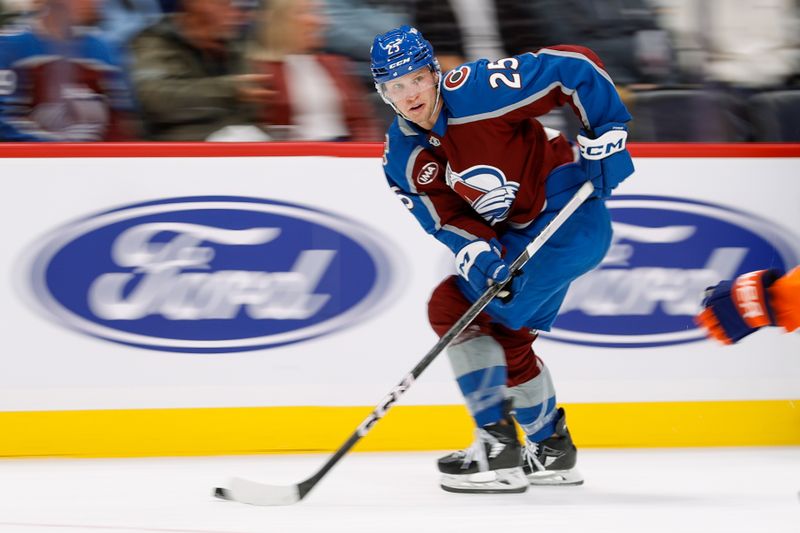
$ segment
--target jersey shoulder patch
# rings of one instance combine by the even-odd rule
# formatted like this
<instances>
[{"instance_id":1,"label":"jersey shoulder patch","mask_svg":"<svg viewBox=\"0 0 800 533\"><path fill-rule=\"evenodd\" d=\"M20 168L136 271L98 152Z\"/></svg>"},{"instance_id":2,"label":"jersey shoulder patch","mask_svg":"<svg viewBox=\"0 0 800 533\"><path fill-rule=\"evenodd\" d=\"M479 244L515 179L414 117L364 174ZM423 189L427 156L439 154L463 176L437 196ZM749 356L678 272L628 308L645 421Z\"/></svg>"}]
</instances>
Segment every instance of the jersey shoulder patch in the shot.
<instances>
[{"instance_id":1,"label":"jersey shoulder patch","mask_svg":"<svg viewBox=\"0 0 800 533\"><path fill-rule=\"evenodd\" d=\"M520 56L502 59L493 62L483 59L470 63L466 63L448 72L442 83L442 97L454 119L494 112L522 100L526 95L525 81L532 74L526 58Z\"/></svg>"},{"instance_id":2,"label":"jersey shoulder patch","mask_svg":"<svg viewBox=\"0 0 800 533\"><path fill-rule=\"evenodd\" d=\"M465 85L471 73L471 68L469 64L465 64L449 71L445 76L442 85L444 90L450 91L454 91L459 89Z\"/></svg>"},{"instance_id":3,"label":"jersey shoulder patch","mask_svg":"<svg viewBox=\"0 0 800 533\"><path fill-rule=\"evenodd\" d=\"M440 188L438 180L444 183L440 178L444 176L445 166L422 144L426 138L422 136L412 136L398 135L396 129L390 128L385 147L385 157L384 170L389 179L402 190L417 194L433 188Z\"/></svg>"},{"instance_id":4,"label":"jersey shoulder patch","mask_svg":"<svg viewBox=\"0 0 800 533\"><path fill-rule=\"evenodd\" d=\"M415 180L419 186L426 186L433 182L440 174L441 165L436 161L429 161L421 166L421 167L415 178Z\"/></svg>"}]
</instances>

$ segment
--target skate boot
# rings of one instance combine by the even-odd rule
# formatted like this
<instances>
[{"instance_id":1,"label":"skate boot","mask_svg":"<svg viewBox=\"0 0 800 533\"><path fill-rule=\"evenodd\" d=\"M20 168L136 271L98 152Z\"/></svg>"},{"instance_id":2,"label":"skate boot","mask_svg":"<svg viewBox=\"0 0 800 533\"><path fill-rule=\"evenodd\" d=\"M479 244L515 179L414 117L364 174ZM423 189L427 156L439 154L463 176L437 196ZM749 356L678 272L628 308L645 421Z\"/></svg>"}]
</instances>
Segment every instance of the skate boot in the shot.
<instances>
[{"instance_id":1,"label":"skate boot","mask_svg":"<svg viewBox=\"0 0 800 533\"><path fill-rule=\"evenodd\" d=\"M583 484L583 476L574 468L577 460L577 450L573 443L571 436L566 426L564 408L559 408L556 415L557 419L554 436L548 438L538 443L534 443L527 440L522 454L523 460L523 470L531 485L578 485Z\"/></svg>"},{"instance_id":2,"label":"skate boot","mask_svg":"<svg viewBox=\"0 0 800 533\"><path fill-rule=\"evenodd\" d=\"M476 429L476 439L469 449L457 451L438 460L438 467L442 475L441 486L444 491L462 493L521 493L527 490L529 483L522 470L521 449L514 424L508 418L499 422Z\"/></svg>"}]
</instances>

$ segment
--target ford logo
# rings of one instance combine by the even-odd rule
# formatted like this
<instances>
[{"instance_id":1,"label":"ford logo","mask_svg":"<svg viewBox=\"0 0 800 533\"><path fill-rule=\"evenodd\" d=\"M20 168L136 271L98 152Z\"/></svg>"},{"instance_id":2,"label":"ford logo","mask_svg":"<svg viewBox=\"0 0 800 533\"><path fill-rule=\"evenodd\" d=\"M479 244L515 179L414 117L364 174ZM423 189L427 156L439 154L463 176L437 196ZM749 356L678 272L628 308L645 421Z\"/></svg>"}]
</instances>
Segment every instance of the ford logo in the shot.
<instances>
[{"instance_id":1,"label":"ford logo","mask_svg":"<svg viewBox=\"0 0 800 533\"><path fill-rule=\"evenodd\" d=\"M775 223L751 214L716 205L665 197L641 196L618 196L606 201L613 218L614 235L609 252L597 268L575 281L571 286L552 331L544 335L550 339L586 345L610 347L642 347L675 344L705 339L704 331L696 327L692 319L699 310L704 290L723 279L730 279L746 272L774 267L787 270L800 262L800 241Z\"/></svg>"},{"instance_id":2,"label":"ford logo","mask_svg":"<svg viewBox=\"0 0 800 533\"><path fill-rule=\"evenodd\" d=\"M389 253L373 231L343 217L300 206L259 199L234 197L197 197L171 199L123 207L65 225L46 237L34 253L29 269L33 295L48 316L74 329L102 339L145 348L183 352L233 352L280 346L327 334L370 317L385 300L393 278Z\"/></svg>"}]
</instances>

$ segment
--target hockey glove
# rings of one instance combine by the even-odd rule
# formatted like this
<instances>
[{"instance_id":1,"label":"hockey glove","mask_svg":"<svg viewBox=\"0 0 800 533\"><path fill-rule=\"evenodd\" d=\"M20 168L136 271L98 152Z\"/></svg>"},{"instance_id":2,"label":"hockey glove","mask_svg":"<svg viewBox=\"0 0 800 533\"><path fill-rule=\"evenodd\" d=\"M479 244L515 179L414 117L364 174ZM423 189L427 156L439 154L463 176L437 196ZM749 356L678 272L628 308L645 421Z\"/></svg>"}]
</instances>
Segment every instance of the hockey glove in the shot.
<instances>
[{"instance_id":1,"label":"hockey glove","mask_svg":"<svg viewBox=\"0 0 800 533\"><path fill-rule=\"evenodd\" d=\"M473 241L462 248L456 255L456 267L458 274L468 281L471 287L481 294L490 284L505 282L510 276L509 268L502 258L500 244L495 238L489 242L482 240Z\"/></svg>"},{"instance_id":2,"label":"hockey glove","mask_svg":"<svg viewBox=\"0 0 800 533\"><path fill-rule=\"evenodd\" d=\"M705 309L695 317L695 322L708 331L708 335L726 344L734 343L764 326L775 325L774 313L771 307L768 289L782 274L779 270L771 269L744 274L732 281L722 281L718 285L708 288L702 304Z\"/></svg>"},{"instance_id":3,"label":"hockey glove","mask_svg":"<svg viewBox=\"0 0 800 533\"><path fill-rule=\"evenodd\" d=\"M591 179L599 196L605 198L611 195L611 191L634 172L633 164L629 153L626 148L627 134L627 127L621 123L609 123L595 128L593 136L582 130L577 140L581 155L581 164L589 179Z\"/></svg>"}]
</instances>

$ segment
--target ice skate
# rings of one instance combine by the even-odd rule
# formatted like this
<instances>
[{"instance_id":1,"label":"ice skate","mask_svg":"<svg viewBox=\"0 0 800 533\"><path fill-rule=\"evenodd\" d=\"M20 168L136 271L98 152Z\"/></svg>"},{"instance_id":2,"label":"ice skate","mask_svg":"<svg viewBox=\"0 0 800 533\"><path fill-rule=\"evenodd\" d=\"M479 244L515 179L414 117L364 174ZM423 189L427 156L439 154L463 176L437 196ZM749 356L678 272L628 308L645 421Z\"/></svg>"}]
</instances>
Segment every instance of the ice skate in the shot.
<instances>
[{"instance_id":1,"label":"ice skate","mask_svg":"<svg viewBox=\"0 0 800 533\"><path fill-rule=\"evenodd\" d=\"M515 425L507 420L476 429L476 439L469 449L457 451L438 460L438 467L442 475L441 486L445 491L461 493L520 493L526 491L529 484L521 467L521 447L517 438Z\"/></svg>"},{"instance_id":2,"label":"ice skate","mask_svg":"<svg viewBox=\"0 0 800 533\"><path fill-rule=\"evenodd\" d=\"M557 419L554 436L537 443L527 441L522 453L523 465L523 470L531 485L581 485L584 481L582 476L575 468L577 457L577 450L566 426L564 408L559 408L557 412Z\"/></svg>"}]
</instances>

